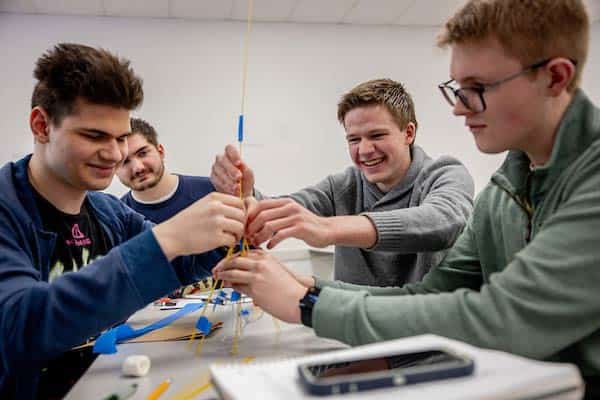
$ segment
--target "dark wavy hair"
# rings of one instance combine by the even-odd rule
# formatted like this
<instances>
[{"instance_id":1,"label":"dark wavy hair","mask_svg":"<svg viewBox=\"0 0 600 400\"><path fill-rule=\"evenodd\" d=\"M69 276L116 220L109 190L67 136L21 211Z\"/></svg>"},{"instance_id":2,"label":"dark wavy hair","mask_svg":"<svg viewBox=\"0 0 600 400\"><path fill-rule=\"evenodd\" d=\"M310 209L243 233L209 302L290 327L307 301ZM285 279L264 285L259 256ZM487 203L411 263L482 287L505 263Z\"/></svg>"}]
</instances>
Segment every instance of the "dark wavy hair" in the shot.
<instances>
[{"instance_id":1,"label":"dark wavy hair","mask_svg":"<svg viewBox=\"0 0 600 400\"><path fill-rule=\"evenodd\" d=\"M142 81L133 71L128 60L118 57L103 49L98 49L79 44L61 43L49 50L37 60L33 75L37 81L33 91L31 103L32 108L40 106L47 112L53 124L60 125L64 117L75 112L74 107L76 101L80 98L94 104L106 105L131 110L136 108L143 102L143 94Z\"/></svg>"},{"instance_id":2,"label":"dark wavy hair","mask_svg":"<svg viewBox=\"0 0 600 400\"><path fill-rule=\"evenodd\" d=\"M158 143L158 136L155 128L146 121L140 118L130 118L131 130L131 134L140 134L151 144L157 147Z\"/></svg>"}]
</instances>

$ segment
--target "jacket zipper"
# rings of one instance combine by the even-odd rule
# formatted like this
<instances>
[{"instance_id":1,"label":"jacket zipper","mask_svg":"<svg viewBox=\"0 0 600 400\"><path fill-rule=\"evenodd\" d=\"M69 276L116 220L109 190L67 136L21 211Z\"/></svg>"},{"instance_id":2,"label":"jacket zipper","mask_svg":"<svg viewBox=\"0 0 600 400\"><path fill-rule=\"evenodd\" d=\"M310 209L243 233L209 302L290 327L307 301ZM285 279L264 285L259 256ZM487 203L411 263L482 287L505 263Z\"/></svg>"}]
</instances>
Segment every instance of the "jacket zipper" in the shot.
<instances>
[{"instance_id":1,"label":"jacket zipper","mask_svg":"<svg viewBox=\"0 0 600 400\"><path fill-rule=\"evenodd\" d=\"M527 215L527 226L525 238L526 243L529 243L531 239L532 228L533 208L527 199L522 198L512 193L502 185L494 181L494 183L509 195L519 206ZM529 185L529 177L528 175L527 184L527 188Z\"/></svg>"}]
</instances>

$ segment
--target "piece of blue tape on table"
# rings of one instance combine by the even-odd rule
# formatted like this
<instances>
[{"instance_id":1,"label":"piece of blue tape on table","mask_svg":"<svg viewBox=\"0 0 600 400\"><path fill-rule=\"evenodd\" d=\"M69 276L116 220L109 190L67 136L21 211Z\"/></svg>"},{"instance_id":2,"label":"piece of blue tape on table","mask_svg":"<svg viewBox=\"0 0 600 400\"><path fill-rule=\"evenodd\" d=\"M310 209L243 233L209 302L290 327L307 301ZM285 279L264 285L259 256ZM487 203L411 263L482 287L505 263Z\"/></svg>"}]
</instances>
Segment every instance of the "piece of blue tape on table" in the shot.
<instances>
[{"instance_id":1,"label":"piece of blue tape on table","mask_svg":"<svg viewBox=\"0 0 600 400\"><path fill-rule=\"evenodd\" d=\"M240 300L241 298L241 293L236 291L232 291L230 299L231 299L231 302L236 302Z\"/></svg>"},{"instance_id":2,"label":"piece of blue tape on table","mask_svg":"<svg viewBox=\"0 0 600 400\"><path fill-rule=\"evenodd\" d=\"M125 342L166 326L178 319L203 307L205 303L188 303L181 309L165 318L162 319L147 326L136 330L126 323L120 325L107 331L98 337L93 348L93 353L104 354L113 354L117 352L117 343Z\"/></svg>"},{"instance_id":3,"label":"piece of blue tape on table","mask_svg":"<svg viewBox=\"0 0 600 400\"><path fill-rule=\"evenodd\" d=\"M198 320L196 324L196 328L203 334L207 337L210 333L212 325L212 321L211 323L206 316L201 316Z\"/></svg>"}]
</instances>

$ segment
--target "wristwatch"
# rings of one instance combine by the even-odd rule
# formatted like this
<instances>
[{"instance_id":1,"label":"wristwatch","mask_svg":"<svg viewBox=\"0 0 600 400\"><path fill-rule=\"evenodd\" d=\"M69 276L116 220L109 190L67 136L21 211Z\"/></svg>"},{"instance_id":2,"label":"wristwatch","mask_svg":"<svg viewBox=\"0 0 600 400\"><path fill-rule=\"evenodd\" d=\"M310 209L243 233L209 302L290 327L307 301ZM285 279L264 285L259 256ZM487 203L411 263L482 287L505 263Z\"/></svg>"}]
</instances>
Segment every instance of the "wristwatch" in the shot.
<instances>
[{"instance_id":1,"label":"wristwatch","mask_svg":"<svg viewBox=\"0 0 600 400\"><path fill-rule=\"evenodd\" d=\"M314 306L314 304L318 301L318 297L320 293L321 289L314 287L310 287L303 298L299 300L299 305L301 316L301 320L302 324L308 327L312 327L312 313Z\"/></svg>"}]
</instances>

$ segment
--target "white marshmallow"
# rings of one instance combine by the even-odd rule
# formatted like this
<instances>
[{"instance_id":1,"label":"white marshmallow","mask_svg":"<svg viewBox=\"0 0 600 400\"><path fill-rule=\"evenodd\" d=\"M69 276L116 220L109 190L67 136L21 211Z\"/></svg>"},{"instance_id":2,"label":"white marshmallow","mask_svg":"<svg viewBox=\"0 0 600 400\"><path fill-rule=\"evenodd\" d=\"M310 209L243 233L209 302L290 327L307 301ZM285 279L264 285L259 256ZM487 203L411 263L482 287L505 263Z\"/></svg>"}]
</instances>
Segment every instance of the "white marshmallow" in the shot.
<instances>
[{"instance_id":1,"label":"white marshmallow","mask_svg":"<svg viewBox=\"0 0 600 400\"><path fill-rule=\"evenodd\" d=\"M147 375L150 369L151 363L150 358L145 355L132 355L127 357L124 361L122 365L122 372L124 376L141 377Z\"/></svg>"}]
</instances>

